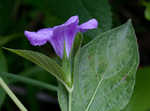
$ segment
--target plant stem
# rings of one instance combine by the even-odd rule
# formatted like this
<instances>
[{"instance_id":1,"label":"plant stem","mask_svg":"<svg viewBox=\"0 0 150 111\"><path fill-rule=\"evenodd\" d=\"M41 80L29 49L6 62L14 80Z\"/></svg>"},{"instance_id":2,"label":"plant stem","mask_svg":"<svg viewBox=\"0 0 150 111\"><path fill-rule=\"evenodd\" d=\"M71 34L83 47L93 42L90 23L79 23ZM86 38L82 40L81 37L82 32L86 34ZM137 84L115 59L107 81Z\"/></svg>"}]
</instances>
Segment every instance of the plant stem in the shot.
<instances>
[{"instance_id":1,"label":"plant stem","mask_svg":"<svg viewBox=\"0 0 150 111\"><path fill-rule=\"evenodd\" d=\"M69 96L69 109L68 107L69 111L71 111L72 99L72 92L69 92L68 90Z\"/></svg>"},{"instance_id":2,"label":"plant stem","mask_svg":"<svg viewBox=\"0 0 150 111\"><path fill-rule=\"evenodd\" d=\"M1 86L9 96L11 98L21 111L27 111L27 110L24 106L18 99L14 94L9 88L6 83L5 83L1 77L0 78L0 84Z\"/></svg>"}]
</instances>

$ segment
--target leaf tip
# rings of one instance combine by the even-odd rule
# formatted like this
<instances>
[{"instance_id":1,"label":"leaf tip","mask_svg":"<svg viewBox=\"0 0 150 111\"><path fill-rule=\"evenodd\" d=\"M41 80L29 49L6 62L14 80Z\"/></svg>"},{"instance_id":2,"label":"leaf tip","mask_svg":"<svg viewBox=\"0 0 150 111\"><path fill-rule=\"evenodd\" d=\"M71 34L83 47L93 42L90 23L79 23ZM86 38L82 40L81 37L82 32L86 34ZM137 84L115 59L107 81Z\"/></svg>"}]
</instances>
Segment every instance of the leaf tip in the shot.
<instances>
[{"instance_id":1,"label":"leaf tip","mask_svg":"<svg viewBox=\"0 0 150 111\"><path fill-rule=\"evenodd\" d=\"M9 49L5 47L1 47L2 49L7 50Z\"/></svg>"},{"instance_id":2,"label":"leaf tip","mask_svg":"<svg viewBox=\"0 0 150 111\"><path fill-rule=\"evenodd\" d=\"M127 23L128 21L128 23L132 23L132 19L130 19L132 18L128 19Z\"/></svg>"},{"instance_id":3,"label":"leaf tip","mask_svg":"<svg viewBox=\"0 0 150 111\"><path fill-rule=\"evenodd\" d=\"M128 19L128 22L127 20L126 25L131 26L132 24L132 19Z\"/></svg>"},{"instance_id":4,"label":"leaf tip","mask_svg":"<svg viewBox=\"0 0 150 111\"><path fill-rule=\"evenodd\" d=\"M6 47L2 47L2 49L12 52L14 52L14 49L8 48Z\"/></svg>"}]
</instances>

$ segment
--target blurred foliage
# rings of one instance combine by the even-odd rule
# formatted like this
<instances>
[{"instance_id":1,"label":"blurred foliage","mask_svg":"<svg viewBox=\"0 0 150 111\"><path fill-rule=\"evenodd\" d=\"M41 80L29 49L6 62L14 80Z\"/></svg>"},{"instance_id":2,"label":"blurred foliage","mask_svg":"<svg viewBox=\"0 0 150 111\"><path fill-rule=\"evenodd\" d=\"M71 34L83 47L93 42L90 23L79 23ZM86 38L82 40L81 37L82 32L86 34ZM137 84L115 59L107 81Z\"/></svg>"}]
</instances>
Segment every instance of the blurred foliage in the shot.
<instances>
[{"instance_id":1,"label":"blurred foliage","mask_svg":"<svg viewBox=\"0 0 150 111\"><path fill-rule=\"evenodd\" d=\"M141 4L146 7L145 8L144 14L146 19L149 20L150 20L150 1L142 0L141 0Z\"/></svg>"},{"instance_id":2,"label":"blurred foliage","mask_svg":"<svg viewBox=\"0 0 150 111\"><path fill-rule=\"evenodd\" d=\"M86 35L84 38L84 44L90 40L99 33L103 32L117 26L123 22L127 20L127 18L132 18L135 26L136 32L140 38L145 34L145 35L149 36L149 34L145 33L141 36L142 32L149 31L150 23L144 21L144 13L147 20L150 20L150 2L145 0L140 0L140 2L136 0L124 0L126 1L118 0L57 0L0 0L0 47L6 47L22 49L29 49L38 51L43 53L55 59L57 59L50 45L46 45L41 47L32 47L26 39L23 34L24 30L37 30L44 27L52 27L60 24L67 20L71 16L75 15L79 15L80 23L83 23L91 18L95 18L99 20L99 29L91 31L86 33ZM30 83L33 80L41 82L46 84L50 84L56 86L56 79L46 72L40 68L25 60L17 56L6 51L2 51L0 48L0 73L3 74L3 78L9 82L10 86L20 87L27 93L23 94L16 90L16 94L21 98L18 99L23 99L25 105L27 105L29 110L33 109L32 111L44 110L44 108L50 107L57 111L59 110L58 105L55 101L57 97L56 96L56 92L51 91L39 86L35 88L35 84ZM150 108L149 100L150 98L150 89L149 85L150 77L150 68L148 67L145 68L141 67L138 71L137 76L137 80L134 93L131 101L127 107L125 111L148 111ZM13 103L10 102L1 88L0 89L0 108L2 105L2 111L11 111L13 110L9 107L13 107L15 111L16 108ZM54 98L48 103L38 99L36 95L41 91L45 91L46 93L50 95ZM32 79L29 81L22 81L21 82L22 78L15 82L14 81L13 76L18 78L22 76L28 80ZM150 52L148 47L146 51L148 53ZM145 57L143 60L148 61ZM143 11L142 5L145 7ZM145 56L149 59L150 57ZM150 63L147 64L150 65Z\"/></svg>"},{"instance_id":3,"label":"blurred foliage","mask_svg":"<svg viewBox=\"0 0 150 111\"><path fill-rule=\"evenodd\" d=\"M5 56L3 54L2 50L0 48L0 72L7 72L7 65ZM4 101L5 97L5 95L6 95L4 91L0 88L0 109Z\"/></svg>"}]
</instances>

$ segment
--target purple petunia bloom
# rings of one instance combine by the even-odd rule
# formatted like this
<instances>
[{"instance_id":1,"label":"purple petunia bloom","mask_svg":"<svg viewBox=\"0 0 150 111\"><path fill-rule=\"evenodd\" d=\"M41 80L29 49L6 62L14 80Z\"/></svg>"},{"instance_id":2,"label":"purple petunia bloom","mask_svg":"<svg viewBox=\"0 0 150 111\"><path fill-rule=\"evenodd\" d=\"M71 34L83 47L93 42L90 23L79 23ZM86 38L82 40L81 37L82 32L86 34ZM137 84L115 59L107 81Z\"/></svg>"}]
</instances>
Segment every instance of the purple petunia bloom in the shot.
<instances>
[{"instance_id":1,"label":"purple petunia bloom","mask_svg":"<svg viewBox=\"0 0 150 111\"><path fill-rule=\"evenodd\" d=\"M41 29L36 32L25 31L24 33L27 38L33 46L40 46L46 44L48 42L50 42L54 49L57 55L61 58L63 57L64 47L64 41L65 43L65 48L67 55L68 58L71 50L73 43L75 37L78 32L84 32L88 30L88 29L92 29L97 28L98 24L97 20L96 19L92 19L78 26L79 20L78 16L73 16L67 20L64 24L57 26L56 26L52 28L47 28Z\"/></svg>"}]
</instances>

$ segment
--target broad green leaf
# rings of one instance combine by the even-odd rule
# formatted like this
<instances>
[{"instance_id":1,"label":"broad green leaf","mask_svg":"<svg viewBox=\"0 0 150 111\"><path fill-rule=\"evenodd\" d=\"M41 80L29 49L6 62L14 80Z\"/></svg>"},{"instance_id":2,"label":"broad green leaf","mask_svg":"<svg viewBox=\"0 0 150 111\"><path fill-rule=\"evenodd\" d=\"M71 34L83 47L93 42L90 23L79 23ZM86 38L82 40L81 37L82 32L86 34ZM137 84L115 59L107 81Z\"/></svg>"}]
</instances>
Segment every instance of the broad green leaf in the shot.
<instances>
[{"instance_id":1,"label":"broad green leaf","mask_svg":"<svg viewBox=\"0 0 150 111\"><path fill-rule=\"evenodd\" d=\"M150 67L141 67L137 72L136 80L135 89L131 100L127 106L123 111L149 111L150 109L150 85L149 87L150 81Z\"/></svg>"},{"instance_id":2,"label":"broad green leaf","mask_svg":"<svg viewBox=\"0 0 150 111\"><path fill-rule=\"evenodd\" d=\"M28 50L22 50L14 49L4 48L7 49L9 51L10 51L19 55L34 63L47 71L55 77L67 87L67 82L64 77L64 73L61 67L53 60L49 57L43 54L36 52Z\"/></svg>"},{"instance_id":3,"label":"broad green leaf","mask_svg":"<svg viewBox=\"0 0 150 111\"><path fill-rule=\"evenodd\" d=\"M7 65L5 56L3 54L2 50L0 48L0 72L7 71ZM1 107L3 103L6 96L5 93L1 87L0 88L0 107Z\"/></svg>"},{"instance_id":4,"label":"broad green leaf","mask_svg":"<svg viewBox=\"0 0 150 111\"><path fill-rule=\"evenodd\" d=\"M135 75L139 61L138 51L135 33L130 20L127 23L121 26L109 31L97 36L96 38L82 48L76 56L74 70L74 88L72 94L71 111L119 111L125 107L129 101L133 91L135 80ZM61 106L62 111L68 111L69 107L68 94L62 85L60 85L58 94L59 98L60 108Z\"/></svg>"}]
</instances>

